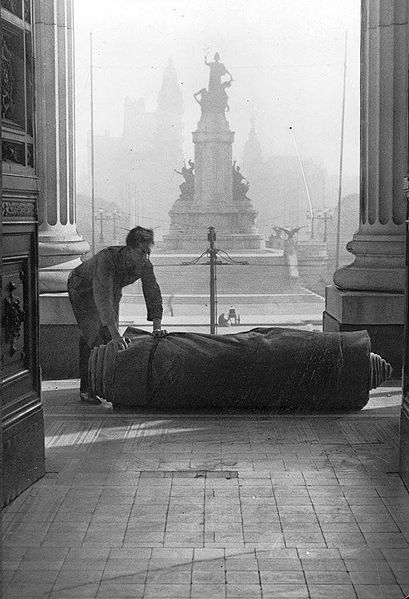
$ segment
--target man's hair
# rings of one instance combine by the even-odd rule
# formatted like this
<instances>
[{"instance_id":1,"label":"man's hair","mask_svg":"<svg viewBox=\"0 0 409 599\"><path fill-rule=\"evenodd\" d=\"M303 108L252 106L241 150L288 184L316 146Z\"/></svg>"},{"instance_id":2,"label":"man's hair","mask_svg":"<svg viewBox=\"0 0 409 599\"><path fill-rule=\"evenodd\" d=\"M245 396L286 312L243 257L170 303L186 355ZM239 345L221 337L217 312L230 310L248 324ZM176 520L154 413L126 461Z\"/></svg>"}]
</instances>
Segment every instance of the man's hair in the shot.
<instances>
[{"instance_id":1,"label":"man's hair","mask_svg":"<svg viewBox=\"0 0 409 599\"><path fill-rule=\"evenodd\" d=\"M154 234L152 229L148 229L140 226L138 226L130 230L126 238L126 245L136 248L140 243L147 242L154 244Z\"/></svg>"}]
</instances>

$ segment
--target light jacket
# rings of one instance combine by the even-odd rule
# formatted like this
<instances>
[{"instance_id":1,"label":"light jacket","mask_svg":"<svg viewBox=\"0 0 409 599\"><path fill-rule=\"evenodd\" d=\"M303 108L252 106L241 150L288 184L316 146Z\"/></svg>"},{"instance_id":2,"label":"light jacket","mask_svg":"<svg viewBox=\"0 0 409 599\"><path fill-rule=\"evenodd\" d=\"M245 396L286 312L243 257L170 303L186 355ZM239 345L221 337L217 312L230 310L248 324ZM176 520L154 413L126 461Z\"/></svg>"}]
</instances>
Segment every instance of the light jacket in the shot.
<instances>
[{"instance_id":1,"label":"light jacket","mask_svg":"<svg viewBox=\"0 0 409 599\"><path fill-rule=\"evenodd\" d=\"M118 326L119 305L122 295L122 288L140 279L147 309L147 320L151 321L156 318L162 318L163 309L161 292L155 277L152 264L148 255L141 250L139 259L130 261L127 246L113 246L104 249L94 256L83 263L72 271L68 280L68 290L75 317L84 336L89 344L93 341L102 327L113 325Z\"/></svg>"}]
</instances>

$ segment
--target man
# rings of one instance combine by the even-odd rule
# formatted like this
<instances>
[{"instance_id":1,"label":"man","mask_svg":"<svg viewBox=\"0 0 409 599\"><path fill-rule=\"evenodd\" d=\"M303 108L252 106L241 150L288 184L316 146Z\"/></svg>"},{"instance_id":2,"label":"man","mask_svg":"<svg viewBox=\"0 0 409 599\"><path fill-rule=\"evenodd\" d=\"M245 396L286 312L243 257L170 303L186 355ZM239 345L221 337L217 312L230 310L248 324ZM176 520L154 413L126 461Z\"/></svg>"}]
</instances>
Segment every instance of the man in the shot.
<instances>
[{"instance_id":1,"label":"man","mask_svg":"<svg viewBox=\"0 0 409 599\"><path fill-rule=\"evenodd\" d=\"M125 246L117 246L107 247L72 271L68 280L68 291L74 314L81 332L79 345L80 357L80 399L95 404L101 403L98 398L90 396L88 386L88 361L92 348L113 340L117 350L126 349L128 343L120 334L118 329L119 319L119 306L123 288L141 279L143 292L147 309L147 320L153 321L153 334L161 336L161 323L163 311L161 291L155 277L149 257L154 240L153 231L139 226L128 232Z\"/></svg>"}]
</instances>

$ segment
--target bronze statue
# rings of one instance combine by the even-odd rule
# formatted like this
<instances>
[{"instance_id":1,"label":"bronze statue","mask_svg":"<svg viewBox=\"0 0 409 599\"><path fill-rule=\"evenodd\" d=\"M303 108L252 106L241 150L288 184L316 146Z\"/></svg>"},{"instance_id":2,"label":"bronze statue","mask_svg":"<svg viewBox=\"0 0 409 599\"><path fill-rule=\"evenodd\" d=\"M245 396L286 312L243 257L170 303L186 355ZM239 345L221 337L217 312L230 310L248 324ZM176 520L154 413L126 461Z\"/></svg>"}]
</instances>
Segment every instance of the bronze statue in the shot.
<instances>
[{"instance_id":1,"label":"bronze statue","mask_svg":"<svg viewBox=\"0 0 409 599\"><path fill-rule=\"evenodd\" d=\"M250 186L249 182L242 174L239 166L236 166L236 161L233 162L233 200L240 200L244 199L249 201L250 199L247 195Z\"/></svg>"},{"instance_id":2,"label":"bronze statue","mask_svg":"<svg viewBox=\"0 0 409 599\"><path fill-rule=\"evenodd\" d=\"M186 164L184 160L181 172L174 168L174 172L183 176L185 180L179 187L181 192L180 199L187 200L192 200L194 193L194 161L188 159L189 168L186 167Z\"/></svg>"},{"instance_id":3,"label":"bronze statue","mask_svg":"<svg viewBox=\"0 0 409 599\"><path fill-rule=\"evenodd\" d=\"M202 113L223 113L229 110L228 103L228 97L226 89L230 87L233 80L231 73L226 69L225 65L220 62L220 57L217 52L214 57L214 62L208 62L205 56L205 64L210 67L210 72L208 89L204 88L195 93L193 96L196 101L201 107ZM222 81L222 76L229 75L229 79Z\"/></svg>"},{"instance_id":4,"label":"bronze statue","mask_svg":"<svg viewBox=\"0 0 409 599\"><path fill-rule=\"evenodd\" d=\"M230 83L233 79L232 76L223 63L219 62L221 57L217 51L214 56L214 62L208 62L205 55L205 63L210 69L209 84L208 89L209 93L219 93L222 85L221 77L225 75L229 75L230 79Z\"/></svg>"}]
</instances>

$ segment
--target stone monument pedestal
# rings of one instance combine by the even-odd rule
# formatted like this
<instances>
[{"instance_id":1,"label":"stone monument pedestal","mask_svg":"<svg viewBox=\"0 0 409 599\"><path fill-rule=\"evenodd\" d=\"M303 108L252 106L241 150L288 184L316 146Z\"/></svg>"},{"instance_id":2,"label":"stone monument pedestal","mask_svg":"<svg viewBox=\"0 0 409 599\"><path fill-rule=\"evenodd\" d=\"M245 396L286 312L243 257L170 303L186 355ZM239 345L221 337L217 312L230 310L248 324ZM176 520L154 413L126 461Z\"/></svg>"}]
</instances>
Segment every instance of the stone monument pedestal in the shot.
<instances>
[{"instance_id":1,"label":"stone monument pedestal","mask_svg":"<svg viewBox=\"0 0 409 599\"><path fill-rule=\"evenodd\" d=\"M239 168L232 164L232 146L234 139L234 134L230 129L225 113L227 102L223 104L217 96L210 102L211 94L205 90L201 90L202 95L206 92L206 102L201 101L202 114L197 129L193 134L194 150L194 164L190 162L191 170L184 168L181 172L190 183L189 174L191 178L194 165L194 183L189 194L185 182L181 186L181 195L169 213L171 219L169 233L164 236L164 251L179 251L196 252L207 247L207 231L209 226L215 227L217 238L217 246L226 250L259 250L262 246L262 241L255 224L257 213L246 193L235 193L235 190L245 178L241 176ZM235 179L239 181L235 188Z\"/></svg>"}]
</instances>

